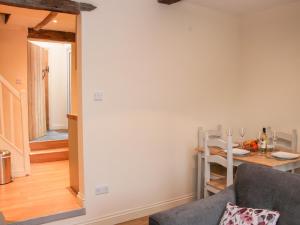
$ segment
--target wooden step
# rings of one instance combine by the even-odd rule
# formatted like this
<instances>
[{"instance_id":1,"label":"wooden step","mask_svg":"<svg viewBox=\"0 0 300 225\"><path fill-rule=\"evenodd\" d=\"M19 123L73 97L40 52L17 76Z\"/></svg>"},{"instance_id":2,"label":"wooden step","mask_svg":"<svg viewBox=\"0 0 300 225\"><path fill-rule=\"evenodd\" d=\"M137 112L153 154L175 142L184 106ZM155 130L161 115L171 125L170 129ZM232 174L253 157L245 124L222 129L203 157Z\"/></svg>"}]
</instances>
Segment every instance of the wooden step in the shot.
<instances>
[{"instance_id":1,"label":"wooden step","mask_svg":"<svg viewBox=\"0 0 300 225\"><path fill-rule=\"evenodd\" d=\"M30 155L30 162L33 163L41 163L48 162L59 161L68 160L69 156L69 149L67 148L57 148L55 149L41 150L37 151L37 150L31 152Z\"/></svg>"},{"instance_id":2,"label":"wooden step","mask_svg":"<svg viewBox=\"0 0 300 225\"><path fill-rule=\"evenodd\" d=\"M52 149L63 148L67 148L68 146L68 140L50 140L48 141L35 141L30 143L30 147L31 151L36 151Z\"/></svg>"}]
</instances>

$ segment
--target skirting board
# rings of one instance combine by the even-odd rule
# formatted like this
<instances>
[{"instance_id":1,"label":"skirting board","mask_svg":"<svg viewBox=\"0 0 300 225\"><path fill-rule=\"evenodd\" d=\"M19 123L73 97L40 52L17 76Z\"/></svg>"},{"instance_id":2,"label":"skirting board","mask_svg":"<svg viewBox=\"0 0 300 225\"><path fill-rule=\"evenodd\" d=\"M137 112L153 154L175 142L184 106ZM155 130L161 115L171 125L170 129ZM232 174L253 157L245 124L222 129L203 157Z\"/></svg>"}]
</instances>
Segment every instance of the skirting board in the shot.
<instances>
[{"instance_id":1,"label":"skirting board","mask_svg":"<svg viewBox=\"0 0 300 225\"><path fill-rule=\"evenodd\" d=\"M23 177L28 176L28 172L27 174L26 171L12 171L12 177L15 178Z\"/></svg>"},{"instance_id":2,"label":"skirting board","mask_svg":"<svg viewBox=\"0 0 300 225\"><path fill-rule=\"evenodd\" d=\"M147 206L130 209L122 211L112 214L96 219L88 221L82 224L83 225L113 225L124 222L151 215L158 212L162 211L167 210L174 207L188 203L195 199L195 195L193 194L190 194L172 199L165 201L160 202L153 204Z\"/></svg>"},{"instance_id":3,"label":"skirting board","mask_svg":"<svg viewBox=\"0 0 300 225\"><path fill-rule=\"evenodd\" d=\"M68 126L66 125L52 124L54 125L50 125L49 129L52 130L64 130L68 129Z\"/></svg>"}]
</instances>

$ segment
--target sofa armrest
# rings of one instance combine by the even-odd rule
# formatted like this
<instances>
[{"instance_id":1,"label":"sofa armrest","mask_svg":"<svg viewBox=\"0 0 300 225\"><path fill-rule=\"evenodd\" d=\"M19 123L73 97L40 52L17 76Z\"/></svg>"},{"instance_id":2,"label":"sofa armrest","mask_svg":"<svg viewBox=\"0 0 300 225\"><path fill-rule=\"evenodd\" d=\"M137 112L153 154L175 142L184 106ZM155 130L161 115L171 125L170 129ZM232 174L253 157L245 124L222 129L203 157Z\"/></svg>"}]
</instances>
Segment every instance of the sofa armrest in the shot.
<instances>
[{"instance_id":1,"label":"sofa armrest","mask_svg":"<svg viewBox=\"0 0 300 225\"><path fill-rule=\"evenodd\" d=\"M0 211L0 225L6 225L5 219L2 213Z\"/></svg>"},{"instance_id":2,"label":"sofa armrest","mask_svg":"<svg viewBox=\"0 0 300 225\"><path fill-rule=\"evenodd\" d=\"M149 225L218 225L221 218L224 212L227 203L230 202L235 203L235 193L232 186L225 190L215 195L208 198L197 201L181 206L177 207L173 209L150 216L149 221Z\"/></svg>"}]
</instances>

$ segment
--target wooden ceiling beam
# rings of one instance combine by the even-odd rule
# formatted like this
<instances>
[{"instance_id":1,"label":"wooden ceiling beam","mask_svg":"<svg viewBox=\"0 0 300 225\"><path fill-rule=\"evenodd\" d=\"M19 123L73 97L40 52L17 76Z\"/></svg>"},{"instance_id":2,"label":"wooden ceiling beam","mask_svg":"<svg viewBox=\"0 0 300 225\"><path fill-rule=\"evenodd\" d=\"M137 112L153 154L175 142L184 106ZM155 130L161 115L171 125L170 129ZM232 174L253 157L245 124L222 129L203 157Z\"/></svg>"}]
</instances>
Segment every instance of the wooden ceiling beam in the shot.
<instances>
[{"instance_id":1,"label":"wooden ceiling beam","mask_svg":"<svg viewBox=\"0 0 300 225\"><path fill-rule=\"evenodd\" d=\"M37 25L33 28L36 31L38 31L44 27L54 19L58 14L58 12L51 12L45 17L46 18Z\"/></svg>"},{"instance_id":2,"label":"wooden ceiling beam","mask_svg":"<svg viewBox=\"0 0 300 225\"><path fill-rule=\"evenodd\" d=\"M56 31L50 30L46 30L40 29L42 30L37 31L31 28L29 28L28 31L28 38L31 39L46 40L62 42L75 42L76 40L76 34L71 32Z\"/></svg>"},{"instance_id":3,"label":"wooden ceiling beam","mask_svg":"<svg viewBox=\"0 0 300 225\"><path fill-rule=\"evenodd\" d=\"M44 10L56 12L75 14L80 14L81 11L91 11L97 8L93 5L88 3L83 3L77 2L70 0L0 0L0 4L11 6L40 10Z\"/></svg>"},{"instance_id":4,"label":"wooden ceiling beam","mask_svg":"<svg viewBox=\"0 0 300 225\"><path fill-rule=\"evenodd\" d=\"M10 18L11 14L3 13L0 12L0 18L3 20L4 24L7 24Z\"/></svg>"},{"instance_id":5,"label":"wooden ceiling beam","mask_svg":"<svg viewBox=\"0 0 300 225\"><path fill-rule=\"evenodd\" d=\"M170 5L178 2L182 0L158 0L159 3Z\"/></svg>"},{"instance_id":6,"label":"wooden ceiling beam","mask_svg":"<svg viewBox=\"0 0 300 225\"><path fill-rule=\"evenodd\" d=\"M4 23L7 24L10 18L11 14L4 14Z\"/></svg>"}]
</instances>

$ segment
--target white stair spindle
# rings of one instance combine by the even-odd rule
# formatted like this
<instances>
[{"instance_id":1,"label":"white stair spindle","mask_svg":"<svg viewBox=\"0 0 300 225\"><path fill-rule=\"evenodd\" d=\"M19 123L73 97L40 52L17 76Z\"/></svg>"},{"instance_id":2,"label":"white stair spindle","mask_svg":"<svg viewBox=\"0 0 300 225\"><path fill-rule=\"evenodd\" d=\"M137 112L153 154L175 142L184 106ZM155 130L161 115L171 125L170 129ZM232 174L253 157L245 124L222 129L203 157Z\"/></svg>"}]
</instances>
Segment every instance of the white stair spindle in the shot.
<instances>
[{"instance_id":1,"label":"white stair spindle","mask_svg":"<svg viewBox=\"0 0 300 225\"><path fill-rule=\"evenodd\" d=\"M16 143L15 130L14 112L14 102L13 95L10 91L9 95L9 99L10 115L10 129L11 141L14 143Z\"/></svg>"},{"instance_id":2,"label":"white stair spindle","mask_svg":"<svg viewBox=\"0 0 300 225\"><path fill-rule=\"evenodd\" d=\"M4 112L3 105L4 107L3 102L3 91L2 84L0 81L0 132L1 130L0 134L3 136L5 136L4 123Z\"/></svg>"}]
</instances>

